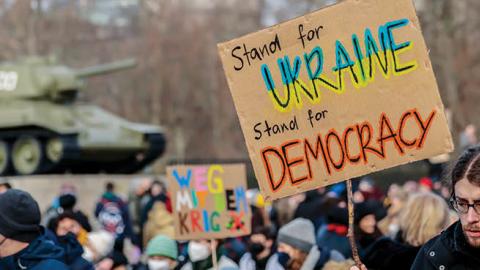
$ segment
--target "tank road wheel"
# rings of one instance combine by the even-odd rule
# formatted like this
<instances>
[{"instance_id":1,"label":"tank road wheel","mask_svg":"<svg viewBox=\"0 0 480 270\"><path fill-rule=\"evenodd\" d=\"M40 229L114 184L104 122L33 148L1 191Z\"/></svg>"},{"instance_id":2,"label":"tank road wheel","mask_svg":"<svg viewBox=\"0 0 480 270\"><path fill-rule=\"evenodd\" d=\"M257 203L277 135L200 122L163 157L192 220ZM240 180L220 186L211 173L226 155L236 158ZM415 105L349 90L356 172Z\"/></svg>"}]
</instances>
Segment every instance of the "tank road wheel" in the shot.
<instances>
[{"instance_id":1,"label":"tank road wheel","mask_svg":"<svg viewBox=\"0 0 480 270\"><path fill-rule=\"evenodd\" d=\"M55 164L56 163L57 163L62 159L63 155L64 146L62 141L61 139L57 137L58 138L52 138L47 141L46 146L46 155L49 161L50 161Z\"/></svg>"},{"instance_id":2,"label":"tank road wheel","mask_svg":"<svg viewBox=\"0 0 480 270\"><path fill-rule=\"evenodd\" d=\"M38 139L34 137L29 136L27 137L22 137L16 140L13 145L12 150L12 158L13 166L17 174L22 175L27 175L31 174L40 173L44 162L44 157L45 155L42 143Z\"/></svg>"},{"instance_id":3,"label":"tank road wheel","mask_svg":"<svg viewBox=\"0 0 480 270\"><path fill-rule=\"evenodd\" d=\"M9 144L5 141L4 140L0 140L0 175L6 175L8 172L10 168L10 148Z\"/></svg>"}]
</instances>

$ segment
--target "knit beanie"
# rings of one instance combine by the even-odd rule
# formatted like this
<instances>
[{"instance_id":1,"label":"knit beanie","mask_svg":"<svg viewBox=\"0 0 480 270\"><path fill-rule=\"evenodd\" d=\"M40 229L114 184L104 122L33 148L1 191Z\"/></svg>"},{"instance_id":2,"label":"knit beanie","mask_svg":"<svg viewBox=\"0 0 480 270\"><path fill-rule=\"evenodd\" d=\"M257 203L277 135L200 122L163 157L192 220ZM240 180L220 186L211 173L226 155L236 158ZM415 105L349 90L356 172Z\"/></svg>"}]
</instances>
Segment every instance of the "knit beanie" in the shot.
<instances>
[{"instance_id":1,"label":"knit beanie","mask_svg":"<svg viewBox=\"0 0 480 270\"><path fill-rule=\"evenodd\" d=\"M374 215L376 220L379 220L384 217L383 212L383 208L381 203L373 200L372 200L364 202L360 203L359 203L355 205L355 224L359 224L362 219L366 216L372 214Z\"/></svg>"},{"instance_id":2,"label":"knit beanie","mask_svg":"<svg viewBox=\"0 0 480 270\"><path fill-rule=\"evenodd\" d=\"M158 235L151 240L150 240L147 246L146 250L146 254L149 256L163 256L171 258L176 261L178 254L177 244L175 241L168 237L163 235Z\"/></svg>"},{"instance_id":3,"label":"knit beanie","mask_svg":"<svg viewBox=\"0 0 480 270\"><path fill-rule=\"evenodd\" d=\"M59 205L64 209L73 209L76 203L76 197L72 194L64 194L59 197Z\"/></svg>"},{"instance_id":4,"label":"knit beanie","mask_svg":"<svg viewBox=\"0 0 480 270\"><path fill-rule=\"evenodd\" d=\"M342 208L337 206L331 206L327 211L327 222L330 224L338 224L348 226L348 211L346 208Z\"/></svg>"},{"instance_id":5,"label":"knit beanie","mask_svg":"<svg viewBox=\"0 0 480 270\"><path fill-rule=\"evenodd\" d=\"M280 228L277 238L278 242L282 242L291 246L306 253L309 253L311 249L315 244L315 231L313 223L310 220L302 218L297 218L288 223Z\"/></svg>"},{"instance_id":6,"label":"knit beanie","mask_svg":"<svg viewBox=\"0 0 480 270\"><path fill-rule=\"evenodd\" d=\"M0 195L0 234L7 238L8 238L22 242L28 243L32 241L40 235L40 227L41 215L39 207L37 203L29 193L16 189L11 189Z\"/></svg>"}]
</instances>

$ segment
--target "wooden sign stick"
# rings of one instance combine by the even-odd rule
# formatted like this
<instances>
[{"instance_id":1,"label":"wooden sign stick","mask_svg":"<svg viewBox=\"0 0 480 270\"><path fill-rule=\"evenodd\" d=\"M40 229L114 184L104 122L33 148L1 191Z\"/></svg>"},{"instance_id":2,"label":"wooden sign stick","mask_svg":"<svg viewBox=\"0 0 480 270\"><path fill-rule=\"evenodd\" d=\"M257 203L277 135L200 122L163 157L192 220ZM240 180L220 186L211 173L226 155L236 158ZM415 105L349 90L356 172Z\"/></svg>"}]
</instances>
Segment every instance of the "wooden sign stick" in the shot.
<instances>
[{"instance_id":1,"label":"wooden sign stick","mask_svg":"<svg viewBox=\"0 0 480 270\"><path fill-rule=\"evenodd\" d=\"M353 200L352 183L350 179L348 179L347 181L346 179L347 191L348 215L348 220L349 224L348 231L348 236L352 252L353 260L354 258L355 263L359 269L363 269L361 267L362 263L359 257L354 234L354 205Z\"/></svg>"}]
</instances>

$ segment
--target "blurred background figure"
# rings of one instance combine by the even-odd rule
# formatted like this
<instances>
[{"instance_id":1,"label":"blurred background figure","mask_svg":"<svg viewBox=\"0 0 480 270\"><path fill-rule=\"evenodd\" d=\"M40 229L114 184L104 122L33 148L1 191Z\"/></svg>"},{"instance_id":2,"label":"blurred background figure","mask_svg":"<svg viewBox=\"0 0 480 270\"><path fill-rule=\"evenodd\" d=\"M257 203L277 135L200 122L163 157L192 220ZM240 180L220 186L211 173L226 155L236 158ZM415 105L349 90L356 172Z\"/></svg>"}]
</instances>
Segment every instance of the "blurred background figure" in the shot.
<instances>
[{"instance_id":1,"label":"blurred background figure","mask_svg":"<svg viewBox=\"0 0 480 270\"><path fill-rule=\"evenodd\" d=\"M87 245L84 246L84 252L83 257L87 260L91 262L96 263L100 261L113 252L115 244L115 237L111 233L101 230L99 231L95 231L88 234L88 238Z\"/></svg>"},{"instance_id":2,"label":"blurred background figure","mask_svg":"<svg viewBox=\"0 0 480 270\"><path fill-rule=\"evenodd\" d=\"M276 234L272 227L263 226L265 227L258 227L252 228L252 233L249 237L247 242L248 246L248 251L241 258L239 264L239 268L242 270L251 270L258 269L262 270L266 269L267 263L273 254L275 250L275 246Z\"/></svg>"},{"instance_id":3,"label":"blurred background figure","mask_svg":"<svg viewBox=\"0 0 480 270\"><path fill-rule=\"evenodd\" d=\"M377 221L384 218L386 212L380 202L372 200L369 200L355 205L355 218L354 222L355 226L355 235L360 255L372 244L379 238L383 235L382 234L377 225Z\"/></svg>"},{"instance_id":4,"label":"blurred background figure","mask_svg":"<svg viewBox=\"0 0 480 270\"><path fill-rule=\"evenodd\" d=\"M212 252L216 252L217 263L220 270L225 267L229 269L238 269L238 265L232 260L227 257L225 249L223 246L223 240L211 240L212 242L205 240L192 240L187 243L186 249L183 253L181 258L179 261L178 269L183 270L205 270L213 268L213 259Z\"/></svg>"},{"instance_id":5,"label":"blurred background figure","mask_svg":"<svg viewBox=\"0 0 480 270\"><path fill-rule=\"evenodd\" d=\"M361 195L361 199L356 201L356 202L360 202L372 200L380 201L383 200L384 195L383 194L380 189L376 186L374 182L369 176L361 178L361 179L358 183L358 189L356 193L360 193Z\"/></svg>"},{"instance_id":6,"label":"blurred background figure","mask_svg":"<svg viewBox=\"0 0 480 270\"><path fill-rule=\"evenodd\" d=\"M118 252L114 252L109 255L98 262L95 267L96 270L128 270L129 268L129 264L127 259L122 253Z\"/></svg>"},{"instance_id":7,"label":"blurred background figure","mask_svg":"<svg viewBox=\"0 0 480 270\"><path fill-rule=\"evenodd\" d=\"M325 217L323 214L323 207L322 207L324 199L326 188L319 188L321 189L316 189L305 192L305 199L301 202L299 204L297 208L294 213L293 218L305 218L310 220L314 225L316 231L325 221Z\"/></svg>"},{"instance_id":8,"label":"blurred background figure","mask_svg":"<svg viewBox=\"0 0 480 270\"><path fill-rule=\"evenodd\" d=\"M131 220L134 232L137 236L138 239L142 239L141 234L143 224L141 224L142 215L143 210L150 199L149 190L152 183L152 178L148 176L149 177L135 177L132 181L130 185L129 192L129 197L128 201L129 205L129 210L131 214Z\"/></svg>"},{"instance_id":9,"label":"blurred background figure","mask_svg":"<svg viewBox=\"0 0 480 270\"><path fill-rule=\"evenodd\" d=\"M50 206L43 215L42 220L42 226L48 227L51 220L55 218L64 211L63 207L70 207L72 210L76 203L77 188L71 183L65 183L60 186L59 194L55 197L54 197ZM63 202L64 204L62 208L60 199L63 195ZM64 195L72 195L66 197Z\"/></svg>"},{"instance_id":10,"label":"blurred background figure","mask_svg":"<svg viewBox=\"0 0 480 270\"><path fill-rule=\"evenodd\" d=\"M421 192L431 192L433 189L433 182L431 178L429 177L423 177L419 179L418 186L418 191Z\"/></svg>"},{"instance_id":11,"label":"blurred background figure","mask_svg":"<svg viewBox=\"0 0 480 270\"><path fill-rule=\"evenodd\" d=\"M384 204L387 208L387 216L378 222L378 227L384 236L389 236L394 237L397 233L399 229L399 216L408 199L408 194L402 187L397 184L391 184L388 190L386 199L384 200Z\"/></svg>"},{"instance_id":12,"label":"blurred background figure","mask_svg":"<svg viewBox=\"0 0 480 270\"><path fill-rule=\"evenodd\" d=\"M171 202L166 190L164 183L158 180L153 181L148 193L150 198L142 211L142 217L140 223L142 229L143 245L146 246L150 239L160 234L172 237L174 236L174 230L172 210Z\"/></svg>"},{"instance_id":13,"label":"blurred background figure","mask_svg":"<svg viewBox=\"0 0 480 270\"><path fill-rule=\"evenodd\" d=\"M460 142L459 144L461 149L465 149L471 146L473 146L477 144L478 142L476 131L476 127L472 124L468 124L460 135Z\"/></svg>"},{"instance_id":14,"label":"blurred background figure","mask_svg":"<svg viewBox=\"0 0 480 270\"><path fill-rule=\"evenodd\" d=\"M115 188L113 183L110 182L106 184L105 191L102 195L98 202L96 206L95 215L101 227L101 229L114 235L120 241L126 238L133 238L133 233L127 204L115 193Z\"/></svg>"},{"instance_id":15,"label":"blurred background figure","mask_svg":"<svg viewBox=\"0 0 480 270\"><path fill-rule=\"evenodd\" d=\"M68 193L67 194L61 195L58 199L59 207L55 208L51 208L52 210L46 213L44 220L48 228L52 227L52 223L55 219L55 218L64 213L68 213L75 217L75 221L81 225L82 229L88 232L93 231L88 218L82 211L74 209L77 201L76 195Z\"/></svg>"},{"instance_id":16,"label":"blurred background figure","mask_svg":"<svg viewBox=\"0 0 480 270\"><path fill-rule=\"evenodd\" d=\"M330 198L325 202L327 211L326 223L319 228L316 235L316 241L319 246L326 247L330 249L336 250L342 254L346 258L351 257L351 250L348 238L347 239L348 227L348 213L346 207L341 207L338 205L343 203L343 201L337 198Z\"/></svg>"},{"instance_id":17,"label":"blurred background figure","mask_svg":"<svg viewBox=\"0 0 480 270\"><path fill-rule=\"evenodd\" d=\"M270 204L266 204L264 199L258 188L254 189L248 189L246 194L250 207L252 211L252 217L251 228L266 226L271 226L272 223L270 217L270 213L272 209Z\"/></svg>"},{"instance_id":18,"label":"blurred background figure","mask_svg":"<svg viewBox=\"0 0 480 270\"><path fill-rule=\"evenodd\" d=\"M318 246L315 241L315 230L312 222L303 218L297 218L281 227L278 233L278 244L276 256L272 256L265 269L287 269L291 270L308 269L320 269L329 261L343 261L344 257L337 251L323 246Z\"/></svg>"},{"instance_id":19,"label":"blurred background figure","mask_svg":"<svg viewBox=\"0 0 480 270\"><path fill-rule=\"evenodd\" d=\"M87 247L91 244L88 241L88 233L83 227L75 214L69 211L61 214L52 220L49 228L55 235L57 239L57 245L61 247L65 251L64 259L69 268L73 270L88 270L93 269L93 264L82 257L84 250L83 246Z\"/></svg>"},{"instance_id":20,"label":"blurred background figure","mask_svg":"<svg viewBox=\"0 0 480 270\"><path fill-rule=\"evenodd\" d=\"M407 180L403 185L403 187L404 191L408 193L408 194L412 194L418 192L419 188L419 184L416 181L412 180Z\"/></svg>"},{"instance_id":21,"label":"blurred background figure","mask_svg":"<svg viewBox=\"0 0 480 270\"><path fill-rule=\"evenodd\" d=\"M177 264L178 252L178 247L176 241L166 236L162 235L158 235L151 239L146 248L147 263L142 267L138 268L138 270L170 270L175 268Z\"/></svg>"},{"instance_id":22,"label":"blurred background figure","mask_svg":"<svg viewBox=\"0 0 480 270\"><path fill-rule=\"evenodd\" d=\"M438 234L449 225L449 209L447 204L441 197L430 192L423 192L413 195L411 195L406 205L401 211L399 219L399 230L394 238L384 237L375 242L370 248L366 250L362 258L362 262L366 265L368 269L390 269L397 270L410 269L421 246L426 242Z\"/></svg>"}]
</instances>

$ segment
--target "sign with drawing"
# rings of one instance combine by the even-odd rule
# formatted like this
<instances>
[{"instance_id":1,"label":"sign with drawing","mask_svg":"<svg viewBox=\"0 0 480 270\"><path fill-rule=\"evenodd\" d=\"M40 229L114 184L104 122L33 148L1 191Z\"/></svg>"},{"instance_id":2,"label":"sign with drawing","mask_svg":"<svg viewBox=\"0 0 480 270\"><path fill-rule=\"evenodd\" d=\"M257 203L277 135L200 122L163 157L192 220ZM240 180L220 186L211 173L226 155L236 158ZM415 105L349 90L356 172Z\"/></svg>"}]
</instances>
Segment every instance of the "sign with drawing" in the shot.
<instances>
[{"instance_id":1,"label":"sign with drawing","mask_svg":"<svg viewBox=\"0 0 480 270\"><path fill-rule=\"evenodd\" d=\"M212 165L187 165L171 166L167 168L167 176L172 198L172 207L174 211L175 237L178 240L207 239L212 239L241 236L250 234L251 226L251 213L246 195L246 169L244 164L214 164Z\"/></svg>"}]
</instances>

